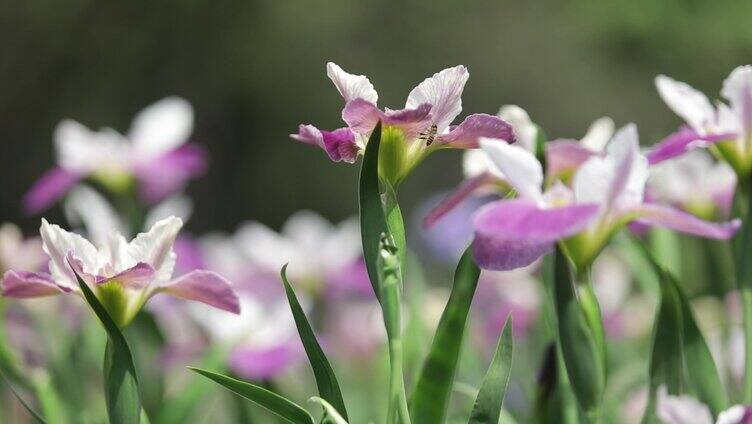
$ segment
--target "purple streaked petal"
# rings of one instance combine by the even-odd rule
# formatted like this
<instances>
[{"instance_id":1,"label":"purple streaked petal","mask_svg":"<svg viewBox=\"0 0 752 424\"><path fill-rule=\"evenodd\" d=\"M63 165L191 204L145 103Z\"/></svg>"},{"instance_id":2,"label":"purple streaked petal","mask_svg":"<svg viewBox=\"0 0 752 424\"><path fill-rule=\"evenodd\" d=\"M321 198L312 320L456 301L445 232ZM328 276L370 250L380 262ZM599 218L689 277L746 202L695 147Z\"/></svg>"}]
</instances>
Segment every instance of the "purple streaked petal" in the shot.
<instances>
[{"instance_id":1,"label":"purple streaked petal","mask_svg":"<svg viewBox=\"0 0 752 424\"><path fill-rule=\"evenodd\" d=\"M436 206L429 213L422 221L424 229L430 229L434 224L468 198L479 190L498 181L498 178L489 172L485 172L477 176L465 180L453 191Z\"/></svg>"},{"instance_id":2,"label":"purple streaked petal","mask_svg":"<svg viewBox=\"0 0 752 424\"><path fill-rule=\"evenodd\" d=\"M373 104L362 99L357 99L348 102L342 112L342 118L348 125L351 130L357 133L364 134L369 134L380 120L385 125L394 126L402 129L407 139L417 138L418 134L430 125L431 109L431 105L427 103L421 104L415 108L411 108L399 110L391 110L384 112L379 109Z\"/></svg>"},{"instance_id":3,"label":"purple streaked petal","mask_svg":"<svg viewBox=\"0 0 752 424\"><path fill-rule=\"evenodd\" d=\"M405 108L411 109L425 103L433 105L432 122L437 125L439 133L443 133L462 110L461 96L469 76L467 69L463 64L455 67L445 69L424 80L409 93Z\"/></svg>"},{"instance_id":4,"label":"purple streaked petal","mask_svg":"<svg viewBox=\"0 0 752 424\"><path fill-rule=\"evenodd\" d=\"M0 292L4 297L19 298L29 298L49 296L64 293L69 293L72 291L69 287L58 284L54 282L49 274L45 273L21 272L11 270L6 272L0 282Z\"/></svg>"},{"instance_id":5,"label":"purple streaked petal","mask_svg":"<svg viewBox=\"0 0 752 424\"><path fill-rule=\"evenodd\" d=\"M467 149L480 147L478 141L480 137L499 139L512 143L516 142L516 135L511 125L497 116L485 114L474 114L469 116L459 125L451 129L451 131L445 135L438 137L437 144L446 145L450 147Z\"/></svg>"},{"instance_id":6,"label":"purple streaked petal","mask_svg":"<svg viewBox=\"0 0 752 424\"><path fill-rule=\"evenodd\" d=\"M246 346L242 346L235 349L231 354L229 360L230 368L239 376L247 379L256 380L264 380L273 378L284 372L300 358L301 353L300 348L297 344L291 342L279 346L275 346L267 348L258 348Z\"/></svg>"},{"instance_id":7,"label":"purple streaked petal","mask_svg":"<svg viewBox=\"0 0 752 424\"><path fill-rule=\"evenodd\" d=\"M175 279L163 286L162 289L167 293L183 299L201 302L217 308L223 310L236 314L240 313L239 299L230 282L215 272L202 270L196 270Z\"/></svg>"},{"instance_id":8,"label":"purple streaked petal","mask_svg":"<svg viewBox=\"0 0 752 424\"><path fill-rule=\"evenodd\" d=\"M96 277L96 284L103 284L113 282L129 289L138 290L142 289L150 284L154 280L155 274L155 270L149 265L143 262L139 262L134 266L119 273L111 277Z\"/></svg>"},{"instance_id":9,"label":"purple streaked petal","mask_svg":"<svg viewBox=\"0 0 752 424\"><path fill-rule=\"evenodd\" d=\"M705 135L701 135L688 126L683 126L676 132L670 135L654 146L646 154L650 165L654 165L661 162L686 153L697 148L705 148L719 142L733 139L737 136L732 133L726 133Z\"/></svg>"},{"instance_id":10,"label":"purple streaked petal","mask_svg":"<svg viewBox=\"0 0 752 424\"><path fill-rule=\"evenodd\" d=\"M690 214L668 206L649 203L645 203L635 210L638 215L637 222L652 225L656 225L672 229L678 231L703 237L709 238L726 240L732 237L740 227L741 223L739 219L719 223L707 221Z\"/></svg>"},{"instance_id":11,"label":"purple streaked petal","mask_svg":"<svg viewBox=\"0 0 752 424\"><path fill-rule=\"evenodd\" d=\"M581 204L549 209L540 208L536 203L525 199L495 201L479 210L474 219L475 237L473 244L473 250L476 261L481 268L496 270L509 270L528 265L550 250L555 241L574 235L587 227L598 214L599 206L595 204Z\"/></svg>"},{"instance_id":12,"label":"purple streaked petal","mask_svg":"<svg viewBox=\"0 0 752 424\"><path fill-rule=\"evenodd\" d=\"M24 196L23 201L25 211L29 214L35 214L45 210L66 194L67 191L76 183L84 177L81 174L69 171L59 167L55 167L45 172L33 185Z\"/></svg>"},{"instance_id":13,"label":"purple streaked petal","mask_svg":"<svg viewBox=\"0 0 752 424\"><path fill-rule=\"evenodd\" d=\"M155 203L174 193L181 191L188 180L201 175L206 171L208 154L202 146L193 143L189 143L153 159L137 164L134 170L141 184L140 189L141 196L149 203Z\"/></svg>"},{"instance_id":14,"label":"purple streaked petal","mask_svg":"<svg viewBox=\"0 0 752 424\"><path fill-rule=\"evenodd\" d=\"M352 131L348 128L340 128L333 131L320 130L312 125L305 125L301 124L297 134L290 134L291 138L306 144L317 146L323 149L332 161L336 162L343 161L349 163L354 163L360 151L360 148L355 141L355 137Z\"/></svg>"},{"instance_id":15,"label":"purple streaked petal","mask_svg":"<svg viewBox=\"0 0 752 424\"><path fill-rule=\"evenodd\" d=\"M585 147L576 140L564 139L558 139L550 142L546 143L545 152L547 169L546 175L553 177L567 171L576 169L591 157L599 154Z\"/></svg>"}]
</instances>

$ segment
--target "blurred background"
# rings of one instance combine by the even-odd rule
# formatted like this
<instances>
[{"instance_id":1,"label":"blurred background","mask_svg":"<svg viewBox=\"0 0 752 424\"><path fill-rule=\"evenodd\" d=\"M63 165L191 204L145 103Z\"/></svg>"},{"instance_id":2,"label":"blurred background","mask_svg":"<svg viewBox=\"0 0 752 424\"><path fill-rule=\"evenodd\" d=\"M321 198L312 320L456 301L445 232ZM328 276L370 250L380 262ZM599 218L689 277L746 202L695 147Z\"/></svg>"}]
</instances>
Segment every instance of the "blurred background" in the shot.
<instances>
[{"instance_id":1,"label":"blurred background","mask_svg":"<svg viewBox=\"0 0 752 424\"><path fill-rule=\"evenodd\" d=\"M478 112L495 113L502 104L519 104L553 137L580 137L593 119L608 114L620 125L633 121L639 124L643 144L652 144L680 122L662 103L653 88L653 76L663 72L716 96L722 80L734 66L749 62L752 55L752 1L708 2L687 0L541 1L490 1L459 2L438 0L348 1L151 1L105 2L89 0L0 1L0 183L0 222L13 221L33 233L40 219L23 215L19 199L37 177L54 163L51 132L60 119L73 118L94 129L108 125L124 132L137 110L169 94L187 98L197 111L193 140L208 147L212 158L207 176L188 185L197 206L189 227L199 234L214 228L232 230L242 220L255 219L277 228L294 210L313 209L336 221L356 213L357 166L331 163L322 151L295 143L287 137L302 122L329 128L340 127L341 98L325 75L325 63L331 59L351 73L368 75L379 93L381 106L401 107L409 91L424 78L450 65L465 64L471 76L463 98L464 114ZM460 153L452 151L435 154L403 185L402 198L408 214L427 194L454 186L461 178ZM59 207L46 214L56 220Z\"/></svg>"}]
</instances>

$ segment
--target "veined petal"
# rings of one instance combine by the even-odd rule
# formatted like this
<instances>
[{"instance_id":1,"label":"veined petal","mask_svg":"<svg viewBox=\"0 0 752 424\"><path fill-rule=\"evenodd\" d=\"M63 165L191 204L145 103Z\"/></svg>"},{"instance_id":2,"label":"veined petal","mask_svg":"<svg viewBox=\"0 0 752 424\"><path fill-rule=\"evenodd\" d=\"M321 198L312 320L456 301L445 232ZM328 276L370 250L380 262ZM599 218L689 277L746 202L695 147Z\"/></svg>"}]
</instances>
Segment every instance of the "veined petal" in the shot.
<instances>
[{"instance_id":1,"label":"veined petal","mask_svg":"<svg viewBox=\"0 0 752 424\"><path fill-rule=\"evenodd\" d=\"M554 178L564 172L574 170L584 163L591 157L598 154L582 145L577 140L563 139L558 139L546 143L545 148L546 163L547 169L546 175L550 177Z\"/></svg>"},{"instance_id":2,"label":"veined petal","mask_svg":"<svg viewBox=\"0 0 752 424\"><path fill-rule=\"evenodd\" d=\"M650 166L686 153L697 148L704 148L721 141L730 140L736 138L736 134L729 133L701 135L690 127L684 126L655 145L646 153Z\"/></svg>"},{"instance_id":3,"label":"veined petal","mask_svg":"<svg viewBox=\"0 0 752 424\"><path fill-rule=\"evenodd\" d=\"M432 107L429 103L420 104L415 108L384 112L378 109L374 104L362 99L356 99L347 103L342 112L342 119L347 123L349 128L353 131L360 134L369 134L380 120L385 125L394 126L402 129L407 139L417 138L418 134L430 125Z\"/></svg>"},{"instance_id":4,"label":"veined petal","mask_svg":"<svg viewBox=\"0 0 752 424\"><path fill-rule=\"evenodd\" d=\"M439 134L443 134L454 119L458 116L462 109L461 96L469 76L466 66L459 66L445 69L426 79L410 92L406 103L405 108L410 109L418 108L422 104L427 103L432 106L432 121L437 125Z\"/></svg>"},{"instance_id":5,"label":"veined petal","mask_svg":"<svg viewBox=\"0 0 752 424\"><path fill-rule=\"evenodd\" d=\"M456 148L462 148L467 149L479 147L478 141L481 137L505 140L509 143L514 143L516 140L515 132L510 124L495 116L486 114L475 114L469 116L459 125L451 129L449 133L437 137L437 144L441 145L445 145Z\"/></svg>"},{"instance_id":6,"label":"veined petal","mask_svg":"<svg viewBox=\"0 0 752 424\"><path fill-rule=\"evenodd\" d=\"M477 262L482 268L496 270L509 270L528 265L550 250L556 241L573 235L585 229L598 214L598 205L590 204L571 205L559 208L543 209L534 202L524 199L496 201L480 209L474 218L475 238L473 245L473 251Z\"/></svg>"},{"instance_id":7,"label":"veined petal","mask_svg":"<svg viewBox=\"0 0 752 424\"><path fill-rule=\"evenodd\" d=\"M497 181L497 178L490 173L486 172L465 180L433 209L429 213L423 220L423 224L424 228L429 228L445 215L453 210L460 204L477 191L482 188Z\"/></svg>"},{"instance_id":8,"label":"veined petal","mask_svg":"<svg viewBox=\"0 0 752 424\"><path fill-rule=\"evenodd\" d=\"M217 308L223 310L236 314L240 314L240 306L238 297L229 281L215 272L202 270L195 270L184 275L162 286L160 290L172 295L180 298L204 303Z\"/></svg>"},{"instance_id":9,"label":"veined petal","mask_svg":"<svg viewBox=\"0 0 752 424\"><path fill-rule=\"evenodd\" d=\"M58 167L46 171L34 184L24 196L23 200L24 208L28 214L35 214L45 210L66 194L68 190L78 182L83 176L81 174Z\"/></svg>"},{"instance_id":10,"label":"veined petal","mask_svg":"<svg viewBox=\"0 0 752 424\"><path fill-rule=\"evenodd\" d=\"M70 293L73 289L70 287L56 283L49 274L45 273L19 272L10 270L6 272L0 282L0 295L13 298L26 298L41 297L66 293Z\"/></svg>"},{"instance_id":11,"label":"veined petal","mask_svg":"<svg viewBox=\"0 0 752 424\"><path fill-rule=\"evenodd\" d=\"M580 141L580 144L584 147L594 152L603 152L608 142L614 134L614 121L609 117L603 117L596 120L591 124L586 133Z\"/></svg>"},{"instance_id":12,"label":"veined petal","mask_svg":"<svg viewBox=\"0 0 752 424\"><path fill-rule=\"evenodd\" d=\"M181 219L176 217L170 217L157 222L147 233L139 233L127 246L127 254L136 262L143 262L151 266L156 272L155 279L162 284L171 278L175 263L176 258L172 247L179 232L182 227L183 223Z\"/></svg>"},{"instance_id":13,"label":"veined petal","mask_svg":"<svg viewBox=\"0 0 752 424\"><path fill-rule=\"evenodd\" d=\"M43 243L43 249L50 258L49 267L52 278L57 284L66 284L72 287L77 287L77 281L71 269L67 258L69 254L81 262L82 270L88 274L95 275L99 269L97 249L88 240L77 234L66 231L54 224L49 224L43 217L40 232Z\"/></svg>"},{"instance_id":14,"label":"veined petal","mask_svg":"<svg viewBox=\"0 0 752 424\"><path fill-rule=\"evenodd\" d=\"M354 163L360 151L360 148L355 140L355 134L348 128L342 128L331 131L320 130L312 125L305 125L301 124L297 134L291 134L290 137L303 143L317 146L323 149L332 161L336 162L343 161L349 163Z\"/></svg>"},{"instance_id":15,"label":"veined petal","mask_svg":"<svg viewBox=\"0 0 752 424\"><path fill-rule=\"evenodd\" d=\"M128 289L139 290L148 286L154 280L155 271L151 266L143 262L139 262L134 266L119 273L111 277L103 278L97 278L96 284L103 284L113 282L119 284Z\"/></svg>"},{"instance_id":16,"label":"veined petal","mask_svg":"<svg viewBox=\"0 0 752 424\"><path fill-rule=\"evenodd\" d=\"M327 75L334 84L337 89L344 99L346 103L358 98L361 98L375 105L378 100L378 95L370 81L366 76L349 74L336 64L332 62L327 62Z\"/></svg>"},{"instance_id":17,"label":"veined petal","mask_svg":"<svg viewBox=\"0 0 752 424\"><path fill-rule=\"evenodd\" d=\"M136 164L134 170L140 182L140 195L149 203L156 203L183 189L188 180L201 175L206 171L207 153L203 147L197 144L189 143L178 148Z\"/></svg>"},{"instance_id":18,"label":"veined petal","mask_svg":"<svg viewBox=\"0 0 752 424\"><path fill-rule=\"evenodd\" d=\"M677 81L664 75L660 75L655 78L655 84L660 96L669 107L678 115L682 118L695 130L700 130L707 124L713 121L714 114L714 110L711 103L705 95L685 83Z\"/></svg>"},{"instance_id":19,"label":"veined petal","mask_svg":"<svg viewBox=\"0 0 752 424\"><path fill-rule=\"evenodd\" d=\"M145 108L136 115L129 132L129 137L138 153L148 156L155 156L166 153L177 148L186 142L193 129L193 109L189 102L179 97L172 96L161 100Z\"/></svg>"},{"instance_id":20,"label":"veined petal","mask_svg":"<svg viewBox=\"0 0 752 424\"><path fill-rule=\"evenodd\" d=\"M732 110L741 124L741 128L745 135L749 136L752 132L752 66L748 65L736 67L724 82L723 87L721 92L722 96L729 100Z\"/></svg>"},{"instance_id":21,"label":"veined petal","mask_svg":"<svg viewBox=\"0 0 752 424\"><path fill-rule=\"evenodd\" d=\"M741 226L741 222L738 218L727 222L718 223L703 220L695 216L671 207L649 203L645 203L634 210L638 215L637 221L645 224L662 226L668 228L678 231L703 237L724 240L731 238Z\"/></svg>"},{"instance_id":22,"label":"veined petal","mask_svg":"<svg viewBox=\"0 0 752 424\"><path fill-rule=\"evenodd\" d=\"M484 138L480 140L480 146L506 178L512 187L517 190L522 197L536 201L542 201L542 196L541 188L543 181L543 172L541 164L534 155L523 148L518 146L508 144L501 140Z\"/></svg>"}]
</instances>

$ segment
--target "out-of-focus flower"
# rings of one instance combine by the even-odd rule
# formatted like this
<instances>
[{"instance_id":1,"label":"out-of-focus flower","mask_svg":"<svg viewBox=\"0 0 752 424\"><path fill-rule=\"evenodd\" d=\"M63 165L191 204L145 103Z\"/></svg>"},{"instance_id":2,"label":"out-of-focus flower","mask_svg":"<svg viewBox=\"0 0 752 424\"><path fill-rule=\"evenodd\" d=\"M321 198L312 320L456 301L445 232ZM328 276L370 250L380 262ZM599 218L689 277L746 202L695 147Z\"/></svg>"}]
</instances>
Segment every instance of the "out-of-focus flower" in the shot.
<instances>
[{"instance_id":1,"label":"out-of-focus flower","mask_svg":"<svg viewBox=\"0 0 752 424\"><path fill-rule=\"evenodd\" d=\"M730 211L736 186L736 175L731 167L727 163L714 161L707 152L696 150L675 159L657 164L650 169L647 192L652 199L659 202L673 205L702 218L709 219L728 216Z\"/></svg>"},{"instance_id":2,"label":"out-of-focus flower","mask_svg":"<svg viewBox=\"0 0 752 424\"><path fill-rule=\"evenodd\" d=\"M183 188L187 180L205 172L206 154L203 148L191 143L186 143L193 127L193 111L189 103L182 98L168 97L146 108L137 114L127 135L122 135L108 127L95 132L72 120L64 120L55 129L54 142L57 153L57 166L44 174L25 195L24 204L28 213L37 213L47 208L67 193L69 189L82 179L91 178L116 193L129 189L137 181L140 194L148 203L154 203Z\"/></svg>"},{"instance_id":3,"label":"out-of-focus flower","mask_svg":"<svg viewBox=\"0 0 752 424\"><path fill-rule=\"evenodd\" d=\"M346 102L341 116L347 126L333 131L320 130L312 125L300 125L298 133L290 136L301 142L317 146L325 150L331 160L353 163L364 150L370 133L380 120L383 125L380 152L380 174L395 187L432 151L443 148L477 148L479 137L488 137L514 143L515 135L510 125L496 116L484 114L469 115L460 125L450 126L462 109L461 96L470 73L463 65L445 69L426 79L409 93L404 109L398 110L377 108L378 95L366 76L349 74L330 61L327 65L327 74Z\"/></svg>"},{"instance_id":4,"label":"out-of-focus flower","mask_svg":"<svg viewBox=\"0 0 752 424\"><path fill-rule=\"evenodd\" d=\"M44 250L49 258L49 273L16 271L7 271L0 283L3 296L17 298L33 298L68 293L81 294L75 273L79 274L89 286L118 325L126 326L151 296L163 292L180 298L202 302L223 310L239 313L238 299L229 282L215 272L198 270L172 280L176 256L172 247L183 222L179 218L171 217L158 222L148 232L139 234L130 243L119 233L112 233L107 242L98 248L80 235L66 231L56 225L52 225L43 219L40 231Z\"/></svg>"},{"instance_id":5,"label":"out-of-focus flower","mask_svg":"<svg viewBox=\"0 0 752 424\"><path fill-rule=\"evenodd\" d=\"M558 179L567 180L577 168L594 155L601 155L605 153L605 149L614 134L614 121L608 117L603 117L596 120L591 124L586 133L580 140L564 139L558 139L548 142L545 147L546 163L546 176L551 181Z\"/></svg>"},{"instance_id":6,"label":"out-of-focus flower","mask_svg":"<svg viewBox=\"0 0 752 424\"><path fill-rule=\"evenodd\" d=\"M712 415L708 406L701 403L693 397L686 395L669 395L665 387L661 386L658 391L658 397L656 407L656 415L664 424L714 424ZM752 417L752 407L741 405L735 405L719 413L716 424L746 424Z\"/></svg>"},{"instance_id":7,"label":"out-of-focus flower","mask_svg":"<svg viewBox=\"0 0 752 424\"><path fill-rule=\"evenodd\" d=\"M0 226L0 272L8 270L33 271L37 271L41 269L45 263L47 257L42 249L42 244L40 239L35 237L29 238L24 238L19 228L10 223L5 223Z\"/></svg>"},{"instance_id":8,"label":"out-of-focus flower","mask_svg":"<svg viewBox=\"0 0 752 424\"><path fill-rule=\"evenodd\" d=\"M752 93L752 66L746 65L735 68L725 80L721 92L728 104L719 101L715 108L705 95L685 83L677 81L660 74L655 81L659 94L670 108L688 124L658 144L647 154L651 165L685 153L696 148L715 146L720 155L734 168L738 175L747 176L752 168Z\"/></svg>"},{"instance_id":9,"label":"out-of-focus flower","mask_svg":"<svg viewBox=\"0 0 752 424\"><path fill-rule=\"evenodd\" d=\"M710 238L727 239L735 233L741 223L737 220L726 223L708 222L674 208L644 202L644 192L648 171L647 159L640 154L636 126L630 124L618 131L609 143L605 156L592 156L577 169L572 179L571 188L558 181L543 192L542 186L544 181L542 166L531 153L517 146L481 140L481 145L518 194L518 198L493 202L480 209L474 218L475 237L473 245L475 257L479 265L486 269L507 270L527 265L550 250L555 242L561 241L565 251L580 271L589 266L614 233L629 222L636 220Z\"/></svg>"}]
</instances>

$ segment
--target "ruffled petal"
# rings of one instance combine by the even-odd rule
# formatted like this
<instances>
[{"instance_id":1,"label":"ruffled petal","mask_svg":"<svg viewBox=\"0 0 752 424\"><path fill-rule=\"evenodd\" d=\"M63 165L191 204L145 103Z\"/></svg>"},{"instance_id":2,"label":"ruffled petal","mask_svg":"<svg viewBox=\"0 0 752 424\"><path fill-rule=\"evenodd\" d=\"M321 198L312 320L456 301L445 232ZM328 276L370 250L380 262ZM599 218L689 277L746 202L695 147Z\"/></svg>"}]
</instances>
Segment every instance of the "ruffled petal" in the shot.
<instances>
[{"instance_id":1,"label":"ruffled petal","mask_svg":"<svg viewBox=\"0 0 752 424\"><path fill-rule=\"evenodd\" d=\"M182 219L175 217L169 217L154 224L148 232L139 234L126 247L128 256L136 263L141 262L148 264L156 271L156 278L158 282L166 282L171 278L175 264L176 256L172 248L176 238L183 224Z\"/></svg>"},{"instance_id":2,"label":"ruffled petal","mask_svg":"<svg viewBox=\"0 0 752 424\"><path fill-rule=\"evenodd\" d=\"M741 226L741 222L738 218L727 222L718 223L703 220L695 216L671 207L650 203L646 203L634 210L638 215L637 222L652 225L656 225L672 229L678 231L703 237L724 240L731 238Z\"/></svg>"},{"instance_id":3,"label":"ruffled petal","mask_svg":"<svg viewBox=\"0 0 752 424\"><path fill-rule=\"evenodd\" d=\"M215 272L202 270L196 270L178 278L161 287L161 290L169 294L180 298L204 303L222 310L236 314L240 314L240 306L238 297L229 281Z\"/></svg>"},{"instance_id":4,"label":"ruffled petal","mask_svg":"<svg viewBox=\"0 0 752 424\"><path fill-rule=\"evenodd\" d=\"M77 287L77 281L71 269L68 259L69 255L80 262L82 271L93 276L99 269L97 249L88 240L77 234L66 231L54 224L50 224L43 218L39 233L43 242L43 249L50 258L49 267L53 280L60 284L66 284L72 287Z\"/></svg>"},{"instance_id":5,"label":"ruffled petal","mask_svg":"<svg viewBox=\"0 0 752 424\"><path fill-rule=\"evenodd\" d=\"M45 273L19 272L10 270L6 272L0 282L0 292L2 296L14 298L29 298L49 296L64 293L70 293L73 289L67 286L58 284L53 280L49 274Z\"/></svg>"},{"instance_id":6,"label":"ruffled petal","mask_svg":"<svg viewBox=\"0 0 752 424\"><path fill-rule=\"evenodd\" d=\"M398 127L405 133L405 137L409 139L416 138L420 132L425 130L430 125L432 108L430 104L426 103L421 104L414 108L410 108L399 110L392 110L385 112L378 109L374 104L361 99L355 99L347 104L342 112L342 119L347 123L349 128L353 131L360 134L369 134L380 120L383 125Z\"/></svg>"},{"instance_id":7,"label":"ruffled petal","mask_svg":"<svg viewBox=\"0 0 752 424\"><path fill-rule=\"evenodd\" d=\"M167 153L177 148L187 141L193 129L193 110L189 102L184 99L172 96L161 100L145 108L135 116L129 133L129 137L137 153L148 157L152 157Z\"/></svg>"},{"instance_id":8,"label":"ruffled petal","mask_svg":"<svg viewBox=\"0 0 752 424\"><path fill-rule=\"evenodd\" d=\"M425 103L432 105L432 122L437 125L439 134L443 134L446 129L462 110L461 96L469 76L466 66L459 65L454 67L445 69L426 79L409 93L405 108L414 109Z\"/></svg>"},{"instance_id":9,"label":"ruffled petal","mask_svg":"<svg viewBox=\"0 0 752 424\"><path fill-rule=\"evenodd\" d=\"M516 140L515 132L510 124L498 117L486 114L476 114L468 116L460 125L454 127L448 134L437 137L437 145L446 145L450 147L468 149L477 148L481 137L505 140L509 143L514 143Z\"/></svg>"},{"instance_id":10,"label":"ruffled petal","mask_svg":"<svg viewBox=\"0 0 752 424\"><path fill-rule=\"evenodd\" d=\"M170 195L181 191L185 186L188 180L195 178L205 173L207 166L207 154L206 149L199 145L190 143L146 161L137 163L134 170L140 182L139 190L143 199L152 204L163 200Z\"/></svg>"},{"instance_id":11,"label":"ruffled petal","mask_svg":"<svg viewBox=\"0 0 752 424\"><path fill-rule=\"evenodd\" d=\"M29 214L36 214L48 208L65 195L71 187L83 178L82 174L74 172L58 167L46 171L34 184L24 196L23 201L25 211Z\"/></svg>"},{"instance_id":12,"label":"ruffled petal","mask_svg":"<svg viewBox=\"0 0 752 424\"><path fill-rule=\"evenodd\" d=\"M476 261L482 268L496 270L509 270L528 265L550 250L556 241L574 235L587 227L598 214L599 206L592 204L583 204L547 209L540 208L536 203L525 199L513 199L494 202L481 208L474 218L475 238L473 245L473 250Z\"/></svg>"},{"instance_id":13,"label":"ruffled petal","mask_svg":"<svg viewBox=\"0 0 752 424\"><path fill-rule=\"evenodd\" d=\"M685 126L674 133L670 135L657 144L652 147L646 154L650 165L654 165L664 161L681 155L697 148L706 148L718 142L735 139L737 134L728 133L701 135L689 127Z\"/></svg>"},{"instance_id":14,"label":"ruffled petal","mask_svg":"<svg viewBox=\"0 0 752 424\"><path fill-rule=\"evenodd\" d=\"M332 62L327 62L327 75L334 84L337 89L344 99L346 103L358 98L363 99L375 105L378 100L378 95L372 84L366 76L349 74L336 64Z\"/></svg>"},{"instance_id":15,"label":"ruffled petal","mask_svg":"<svg viewBox=\"0 0 752 424\"><path fill-rule=\"evenodd\" d=\"M342 128L331 131L320 130L312 125L305 125L301 124L297 134L290 134L291 138L306 144L317 146L323 149L332 161L336 162L343 161L349 163L354 163L357 159L360 149L355 140L355 136L349 128Z\"/></svg>"}]
</instances>

